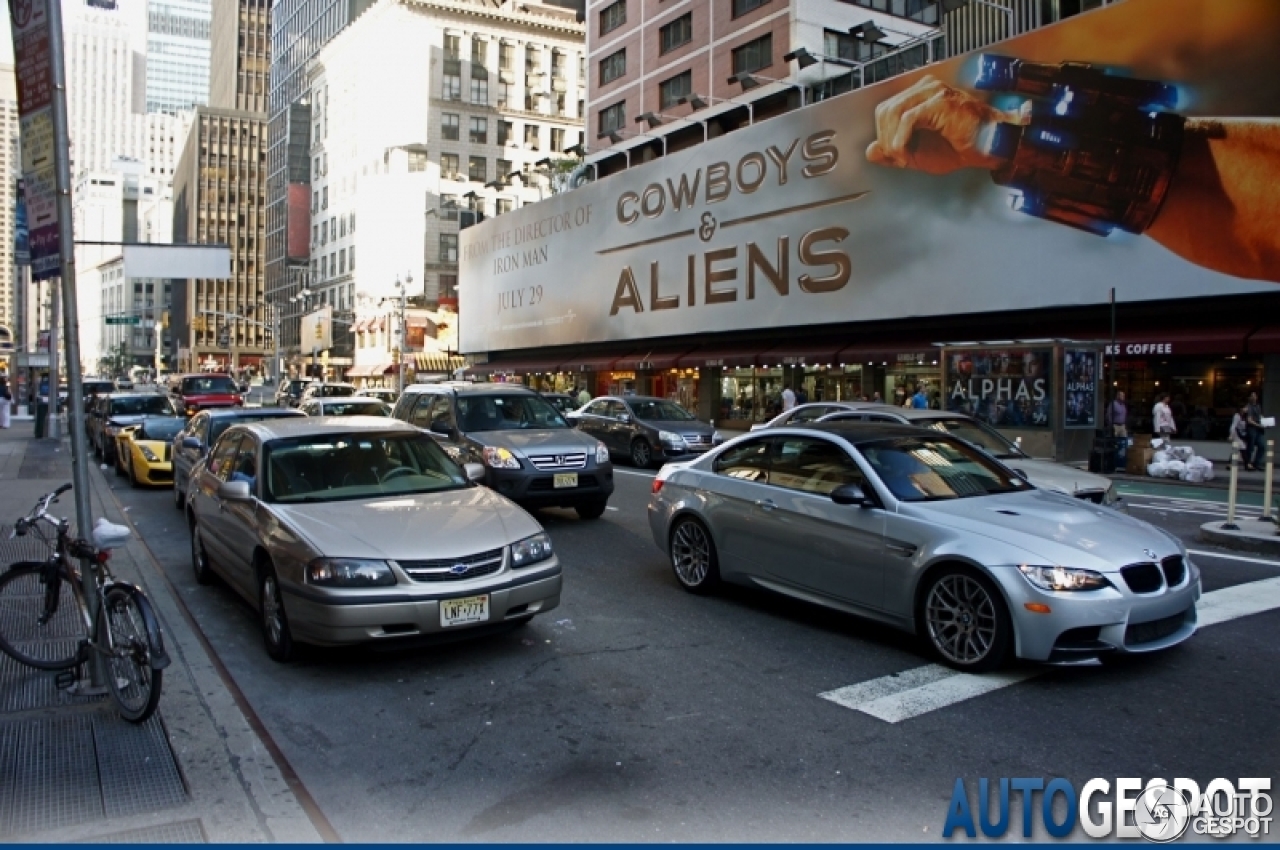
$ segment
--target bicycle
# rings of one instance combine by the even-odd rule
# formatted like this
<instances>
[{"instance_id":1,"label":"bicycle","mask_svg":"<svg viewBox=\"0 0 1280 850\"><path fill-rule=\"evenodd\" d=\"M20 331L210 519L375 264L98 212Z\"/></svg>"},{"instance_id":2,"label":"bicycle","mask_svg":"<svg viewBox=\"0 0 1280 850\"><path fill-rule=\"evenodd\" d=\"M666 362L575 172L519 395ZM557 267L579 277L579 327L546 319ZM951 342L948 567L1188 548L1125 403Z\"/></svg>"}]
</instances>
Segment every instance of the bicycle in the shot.
<instances>
[{"instance_id":1,"label":"bicycle","mask_svg":"<svg viewBox=\"0 0 1280 850\"><path fill-rule=\"evenodd\" d=\"M0 649L21 663L40 670L59 671L58 688L69 689L79 678L78 669L96 653L105 659L109 691L121 716L132 723L143 723L154 713L159 701L164 669L170 664L158 622L147 598L139 587L114 579L108 568L112 545L124 541L112 539L112 526L94 528L94 543L70 536L70 521L49 516L48 510L72 485L68 483L41 498L31 514L18 520L9 538L34 534L53 550L45 561L21 561L11 564L0 578ZM98 604L96 617L90 615L76 559L84 559L92 571Z\"/></svg>"}]
</instances>

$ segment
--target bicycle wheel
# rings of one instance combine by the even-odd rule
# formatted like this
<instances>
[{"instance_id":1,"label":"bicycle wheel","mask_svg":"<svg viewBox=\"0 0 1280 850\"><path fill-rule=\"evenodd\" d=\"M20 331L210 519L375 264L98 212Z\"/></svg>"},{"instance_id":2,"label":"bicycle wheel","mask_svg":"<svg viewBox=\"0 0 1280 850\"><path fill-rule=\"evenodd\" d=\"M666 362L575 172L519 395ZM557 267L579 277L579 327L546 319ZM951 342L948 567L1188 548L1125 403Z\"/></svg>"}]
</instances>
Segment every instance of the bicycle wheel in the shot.
<instances>
[{"instance_id":1,"label":"bicycle wheel","mask_svg":"<svg viewBox=\"0 0 1280 850\"><path fill-rule=\"evenodd\" d=\"M65 579L60 582L57 611L47 623L39 623L46 606L46 586L42 581L43 564L24 563L14 565L0 577L0 649L25 665L44 670L59 670L73 667L77 661L79 645L85 635L75 594Z\"/></svg>"},{"instance_id":2,"label":"bicycle wheel","mask_svg":"<svg viewBox=\"0 0 1280 850\"><path fill-rule=\"evenodd\" d=\"M110 631L114 653L107 657L108 681L112 696L122 717L129 722L142 723L150 717L157 707L161 693L162 671L152 669L150 661L150 648L143 614L139 607L140 603L133 594L121 588L110 588L106 594L106 626Z\"/></svg>"}]
</instances>

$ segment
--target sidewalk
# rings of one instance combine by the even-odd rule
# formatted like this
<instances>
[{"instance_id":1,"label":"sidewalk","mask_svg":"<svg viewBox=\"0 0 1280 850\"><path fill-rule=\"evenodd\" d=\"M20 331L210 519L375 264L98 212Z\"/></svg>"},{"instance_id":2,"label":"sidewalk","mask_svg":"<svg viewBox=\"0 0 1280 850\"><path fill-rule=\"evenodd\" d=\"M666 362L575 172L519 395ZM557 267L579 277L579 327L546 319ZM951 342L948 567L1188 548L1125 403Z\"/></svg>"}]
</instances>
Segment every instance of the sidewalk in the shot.
<instances>
[{"instance_id":1,"label":"sidewalk","mask_svg":"<svg viewBox=\"0 0 1280 850\"><path fill-rule=\"evenodd\" d=\"M111 566L116 577L143 586L160 619L172 665L165 671L159 712L139 727L119 719L109 697L73 697L54 688L54 674L25 668L4 654L0 659L0 841L117 843L316 842L322 838L262 739L256 734L187 619L165 576L137 538L112 554ZM0 432L0 551L6 564L16 557L38 557L38 544L30 538L7 540L13 520L26 513L41 495L72 479L69 442L33 441L31 420L14 420L12 429ZM92 513L119 524L128 524L95 462L90 469ZM74 516L73 496L66 493L54 510L59 514Z\"/></svg>"}]
</instances>

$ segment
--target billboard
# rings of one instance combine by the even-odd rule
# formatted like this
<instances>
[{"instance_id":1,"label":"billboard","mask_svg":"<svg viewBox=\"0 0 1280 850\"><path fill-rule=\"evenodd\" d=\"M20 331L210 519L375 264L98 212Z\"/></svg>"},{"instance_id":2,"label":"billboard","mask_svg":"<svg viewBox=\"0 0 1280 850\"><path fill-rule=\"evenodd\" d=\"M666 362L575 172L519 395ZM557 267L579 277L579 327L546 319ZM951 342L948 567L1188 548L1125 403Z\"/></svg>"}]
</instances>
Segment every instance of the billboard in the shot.
<instances>
[{"instance_id":1,"label":"billboard","mask_svg":"<svg viewBox=\"0 0 1280 850\"><path fill-rule=\"evenodd\" d=\"M1052 425L1053 386L1052 381L1053 350L1049 348L1004 347L966 351L948 351L944 405L948 410L970 415L994 426L1050 429Z\"/></svg>"},{"instance_id":2,"label":"billboard","mask_svg":"<svg viewBox=\"0 0 1280 850\"><path fill-rule=\"evenodd\" d=\"M1280 278L1280 214L1266 196L1276 175L1280 119L1280 4L1267 0L1127 0L999 44L985 53L963 56L763 122L471 227L460 236L462 349L477 352L711 332L1107 303L1112 286L1124 302L1275 291Z\"/></svg>"}]
</instances>

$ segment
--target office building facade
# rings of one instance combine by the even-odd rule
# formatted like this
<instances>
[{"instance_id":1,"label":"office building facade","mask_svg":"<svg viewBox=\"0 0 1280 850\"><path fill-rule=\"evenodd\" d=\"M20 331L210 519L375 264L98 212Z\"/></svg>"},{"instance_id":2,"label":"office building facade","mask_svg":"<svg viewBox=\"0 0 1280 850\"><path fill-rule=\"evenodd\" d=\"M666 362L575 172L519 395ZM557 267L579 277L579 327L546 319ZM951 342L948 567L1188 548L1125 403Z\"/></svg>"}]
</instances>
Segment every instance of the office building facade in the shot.
<instances>
[{"instance_id":1,"label":"office building facade","mask_svg":"<svg viewBox=\"0 0 1280 850\"><path fill-rule=\"evenodd\" d=\"M209 86L211 0L147 0L146 111L177 114L208 102Z\"/></svg>"}]
</instances>

